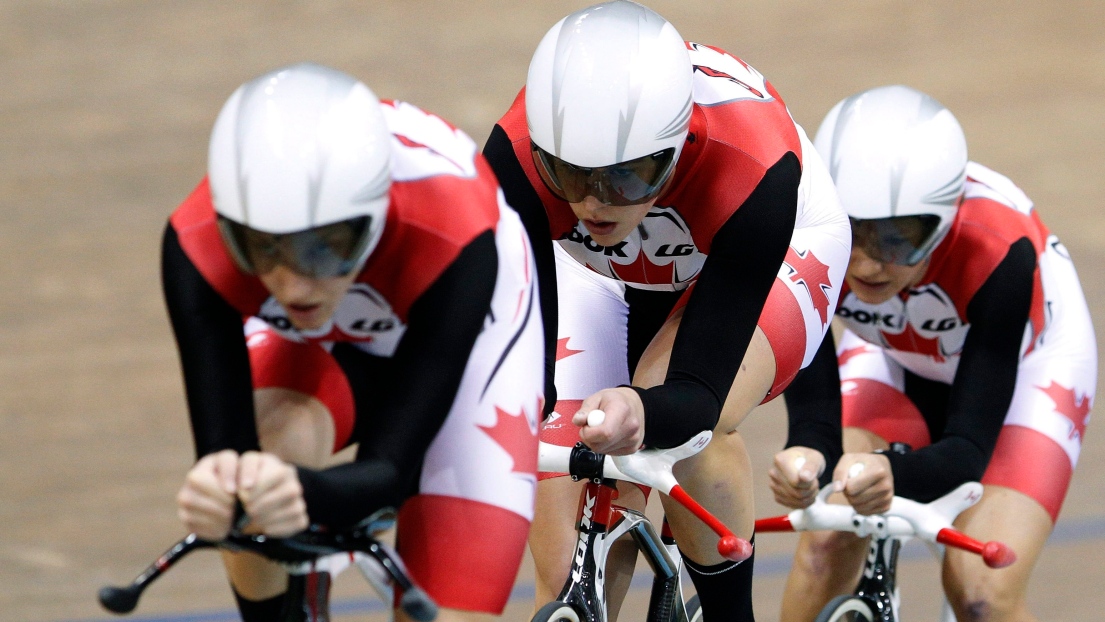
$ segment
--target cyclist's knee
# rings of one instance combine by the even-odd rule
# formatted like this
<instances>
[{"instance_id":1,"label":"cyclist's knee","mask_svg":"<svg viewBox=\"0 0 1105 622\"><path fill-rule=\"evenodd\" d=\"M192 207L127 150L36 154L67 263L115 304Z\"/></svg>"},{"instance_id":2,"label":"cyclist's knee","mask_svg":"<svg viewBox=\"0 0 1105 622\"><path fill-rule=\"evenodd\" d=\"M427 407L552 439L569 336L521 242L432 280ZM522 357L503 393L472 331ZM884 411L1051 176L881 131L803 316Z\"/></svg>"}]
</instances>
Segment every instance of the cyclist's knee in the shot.
<instances>
[{"instance_id":1,"label":"cyclist's knee","mask_svg":"<svg viewBox=\"0 0 1105 622\"><path fill-rule=\"evenodd\" d=\"M962 603L955 608L958 622L994 622L1020 619L1016 614L1023 609L1023 603L1002 602L984 597L979 597Z\"/></svg>"},{"instance_id":2,"label":"cyclist's knee","mask_svg":"<svg viewBox=\"0 0 1105 622\"><path fill-rule=\"evenodd\" d=\"M1018 589L1000 582L980 580L948 591L948 599L956 613L959 622L991 622L1019 620L1025 611L1024 594Z\"/></svg>"},{"instance_id":3,"label":"cyclist's knee","mask_svg":"<svg viewBox=\"0 0 1105 622\"><path fill-rule=\"evenodd\" d=\"M223 552L223 560L234 592L238 598L250 601L265 601L283 595L288 586L288 576L283 567L274 562L251 553L235 553Z\"/></svg>"},{"instance_id":4,"label":"cyclist's knee","mask_svg":"<svg viewBox=\"0 0 1105 622\"><path fill-rule=\"evenodd\" d=\"M466 611L454 609L440 608L434 622L491 622L499 619L499 617L488 613ZM408 616L401 609L395 611L395 618L396 622L413 622L413 619Z\"/></svg>"},{"instance_id":5,"label":"cyclist's knee","mask_svg":"<svg viewBox=\"0 0 1105 622\"><path fill-rule=\"evenodd\" d=\"M839 532L806 532L801 539L794 563L796 569L806 573L818 576L828 576L841 567L845 561L861 555L865 547L865 540L858 538L854 534Z\"/></svg>"},{"instance_id":6,"label":"cyclist's knee","mask_svg":"<svg viewBox=\"0 0 1105 622\"><path fill-rule=\"evenodd\" d=\"M335 427L329 411L320 401L310 395L283 388L265 388L254 391L258 436L262 450L274 454L287 461L310 467L323 467L334 450Z\"/></svg>"}]
</instances>

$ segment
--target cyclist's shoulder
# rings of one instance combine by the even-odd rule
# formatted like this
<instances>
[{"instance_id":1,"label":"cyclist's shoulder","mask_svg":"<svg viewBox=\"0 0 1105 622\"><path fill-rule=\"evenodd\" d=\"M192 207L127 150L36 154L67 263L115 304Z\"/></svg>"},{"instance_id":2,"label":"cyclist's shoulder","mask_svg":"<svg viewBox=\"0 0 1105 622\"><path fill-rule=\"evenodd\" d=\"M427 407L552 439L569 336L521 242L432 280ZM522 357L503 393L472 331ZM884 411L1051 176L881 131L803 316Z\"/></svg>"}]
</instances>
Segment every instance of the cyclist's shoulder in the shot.
<instances>
[{"instance_id":1,"label":"cyclist's shoulder","mask_svg":"<svg viewBox=\"0 0 1105 622\"><path fill-rule=\"evenodd\" d=\"M764 179L770 169L791 152L801 161L802 149L799 131L778 93L762 74L741 59L717 47L687 42L693 68L693 109L689 133L677 166L675 182L667 200L683 209L689 216L694 212L723 212L727 215L735 211ZM793 183L796 187L800 180L800 169L796 169ZM719 227L723 219L713 224Z\"/></svg>"},{"instance_id":2,"label":"cyclist's shoulder","mask_svg":"<svg viewBox=\"0 0 1105 622\"><path fill-rule=\"evenodd\" d=\"M979 163L972 161L968 161L966 169L966 181L964 189L964 201L987 199L1001 203L1021 213L1030 213L1034 206L1033 201L1010 178Z\"/></svg>"},{"instance_id":3,"label":"cyclist's shoulder","mask_svg":"<svg viewBox=\"0 0 1105 622\"><path fill-rule=\"evenodd\" d=\"M496 123L504 131L511 142L526 141L526 149L529 149L528 143L529 133L526 114L525 87L523 87L516 96L510 107Z\"/></svg>"},{"instance_id":4,"label":"cyclist's shoulder","mask_svg":"<svg viewBox=\"0 0 1105 622\"><path fill-rule=\"evenodd\" d=\"M404 101L383 100L381 106L388 128L393 137L390 170L393 182L401 184L441 175L467 179L480 178L478 167L478 147L472 138L444 118Z\"/></svg>"},{"instance_id":5,"label":"cyclist's shoulder","mask_svg":"<svg viewBox=\"0 0 1105 622\"><path fill-rule=\"evenodd\" d=\"M980 246L996 243L1000 246L1027 236L1040 251L1048 235L1048 231L1040 219L1033 203L1021 189L1005 176L971 161L967 168L967 176L963 198L953 231L959 234L957 241L962 244Z\"/></svg>"},{"instance_id":6,"label":"cyclist's shoulder","mask_svg":"<svg viewBox=\"0 0 1105 622\"><path fill-rule=\"evenodd\" d=\"M169 223L175 234L180 250L201 276L219 295L237 309L245 313L255 312L267 296L267 292L257 278L242 271L227 251L219 232L207 177L206 175L169 217ZM166 277L166 286L175 280Z\"/></svg>"},{"instance_id":7,"label":"cyclist's shoulder","mask_svg":"<svg viewBox=\"0 0 1105 622\"><path fill-rule=\"evenodd\" d=\"M407 103L388 101L382 106L394 139L391 166L392 182L388 225L393 237L413 235L415 243L429 243L434 240L463 245L481 232L494 227L499 217L499 186L494 174L478 151L476 143L464 132L438 116Z\"/></svg>"},{"instance_id":8,"label":"cyclist's shoulder","mask_svg":"<svg viewBox=\"0 0 1105 622\"><path fill-rule=\"evenodd\" d=\"M698 125L698 139L707 144L726 145L769 166L777 161L787 150L801 155L800 139L794 122L781 96L762 73L738 57L717 47L691 42L687 42L693 69L693 98Z\"/></svg>"},{"instance_id":9,"label":"cyclist's shoulder","mask_svg":"<svg viewBox=\"0 0 1105 622\"><path fill-rule=\"evenodd\" d=\"M208 177L205 175L180 204L174 209L169 218L169 222L178 234L182 234L195 227L200 226L209 221L214 223L215 215Z\"/></svg>"}]
</instances>

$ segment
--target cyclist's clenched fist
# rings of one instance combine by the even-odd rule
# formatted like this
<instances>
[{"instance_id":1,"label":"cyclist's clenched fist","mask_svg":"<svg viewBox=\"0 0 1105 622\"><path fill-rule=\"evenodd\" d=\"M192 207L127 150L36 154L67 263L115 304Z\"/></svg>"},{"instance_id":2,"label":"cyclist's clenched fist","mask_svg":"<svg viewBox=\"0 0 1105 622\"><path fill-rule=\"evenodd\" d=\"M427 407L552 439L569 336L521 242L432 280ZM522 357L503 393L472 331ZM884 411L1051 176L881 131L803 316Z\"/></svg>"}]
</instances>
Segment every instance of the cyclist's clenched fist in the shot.
<instances>
[{"instance_id":1,"label":"cyclist's clenched fist","mask_svg":"<svg viewBox=\"0 0 1105 622\"><path fill-rule=\"evenodd\" d=\"M769 472L769 484L777 503L790 508L804 508L813 503L819 490L818 479L826 465L825 458L821 452L807 447L795 446L777 453L774 458L774 466Z\"/></svg>"},{"instance_id":2,"label":"cyclist's clenched fist","mask_svg":"<svg viewBox=\"0 0 1105 622\"><path fill-rule=\"evenodd\" d=\"M302 488L295 467L272 454L250 451L240 457L238 469L238 496L249 519L252 528L269 536L280 537L290 536L306 528L309 522Z\"/></svg>"},{"instance_id":3,"label":"cyclist's clenched fist","mask_svg":"<svg viewBox=\"0 0 1105 622\"><path fill-rule=\"evenodd\" d=\"M188 530L207 540L219 540L225 537L230 528L234 515L237 489L238 454L230 449L203 456L187 474L184 484L177 496L178 516Z\"/></svg>"},{"instance_id":4,"label":"cyclist's clenched fist","mask_svg":"<svg viewBox=\"0 0 1105 622\"><path fill-rule=\"evenodd\" d=\"M843 493L848 502L859 514L869 515L882 513L888 511L894 495L894 480L889 461L884 455L873 453L845 453L838 462L834 472L834 490Z\"/></svg>"},{"instance_id":5,"label":"cyclist's clenched fist","mask_svg":"<svg viewBox=\"0 0 1105 622\"><path fill-rule=\"evenodd\" d=\"M644 408L640 398L634 390L627 387L618 387L597 392L582 402L580 412L573 416L573 423L581 428L580 435L581 440L596 452L614 455L625 455L635 452L642 446L644 435ZM595 410L601 411L605 414L601 422L595 425L588 421L588 414Z\"/></svg>"},{"instance_id":6,"label":"cyclist's clenched fist","mask_svg":"<svg viewBox=\"0 0 1105 622\"><path fill-rule=\"evenodd\" d=\"M250 531L277 537L289 536L306 528L309 522L302 490L295 468L272 454L249 452L239 455L230 449L204 456L190 471L182 488L178 494L178 515L186 527L203 539L219 540L225 537L232 525L236 502L240 501L250 523Z\"/></svg>"}]
</instances>

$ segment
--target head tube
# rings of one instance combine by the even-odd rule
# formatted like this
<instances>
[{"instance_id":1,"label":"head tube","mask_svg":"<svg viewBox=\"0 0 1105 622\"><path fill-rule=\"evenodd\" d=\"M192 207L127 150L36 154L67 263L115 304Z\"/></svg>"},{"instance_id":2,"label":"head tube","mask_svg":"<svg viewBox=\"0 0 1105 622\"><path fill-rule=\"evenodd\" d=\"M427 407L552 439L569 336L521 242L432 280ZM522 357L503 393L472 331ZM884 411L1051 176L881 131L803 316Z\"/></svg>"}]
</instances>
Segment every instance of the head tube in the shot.
<instances>
[{"instance_id":1,"label":"head tube","mask_svg":"<svg viewBox=\"0 0 1105 622\"><path fill-rule=\"evenodd\" d=\"M367 256L371 234L372 216L361 216L297 232L278 234L261 231L219 216L218 221L219 229L225 245L239 267L250 274L263 275L282 265L302 276L313 278L329 278L346 276L361 267Z\"/></svg>"},{"instance_id":2,"label":"head tube","mask_svg":"<svg viewBox=\"0 0 1105 622\"><path fill-rule=\"evenodd\" d=\"M925 214L873 219L860 219L850 218L853 246L860 249L872 259L880 262L908 266L914 266L927 258L940 240L942 231L939 231L940 217L933 214Z\"/></svg>"},{"instance_id":3,"label":"head tube","mask_svg":"<svg viewBox=\"0 0 1105 622\"><path fill-rule=\"evenodd\" d=\"M567 162L543 150L535 143L531 143L534 161L542 180L555 195L571 203L581 203L588 195L607 205L622 206L641 204L658 197L675 168L675 148L670 148L648 155L623 162L600 167L581 167Z\"/></svg>"}]
</instances>

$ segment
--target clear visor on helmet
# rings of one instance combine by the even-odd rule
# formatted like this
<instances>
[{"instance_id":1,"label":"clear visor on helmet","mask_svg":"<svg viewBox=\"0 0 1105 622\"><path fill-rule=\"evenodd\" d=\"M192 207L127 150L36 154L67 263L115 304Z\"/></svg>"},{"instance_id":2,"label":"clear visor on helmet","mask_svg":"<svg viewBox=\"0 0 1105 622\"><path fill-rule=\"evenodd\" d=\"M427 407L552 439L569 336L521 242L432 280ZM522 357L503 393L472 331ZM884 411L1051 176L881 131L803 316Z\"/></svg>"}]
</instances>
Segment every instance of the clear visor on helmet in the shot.
<instances>
[{"instance_id":1,"label":"clear visor on helmet","mask_svg":"<svg viewBox=\"0 0 1105 622\"><path fill-rule=\"evenodd\" d=\"M545 183L554 194L571 203L580 203L588 196L592 196L603 204L618 206L642 204L658 196L673 171L675 162L675 148L670 148L628 161L600 167L581 167L569 163L532 144L533 158L539 173Z\"/></svg>"},{"instance_id":2,"label":"clear visor on helmet","mask_svg":"<svg viewBox=\"0 0 1105 622\"><path fill-rule=\"evenodd\" d=\"M858 219L850 218L852 233L853 247L860 249L870 258L880 262L909 266L917 265L928 256L939 241L939 232L940 216L927 214L873 219Z\"/></svg>"},{"instance_id":3,"label":"clear visor on helmet","mask_svg":"<svg viewBox=\"0 0 1105 622\"><path fill-rule=\"evenodd\" d=\"M328 278L346 276L362 265L368 251L371 228L371 217L366 215L293 233L277 234L260 231L219 216L218 224L224 243L241 268L251 274L262 275L281 265L303 276L311 278Z\"/></svg>"}]
</instances>

